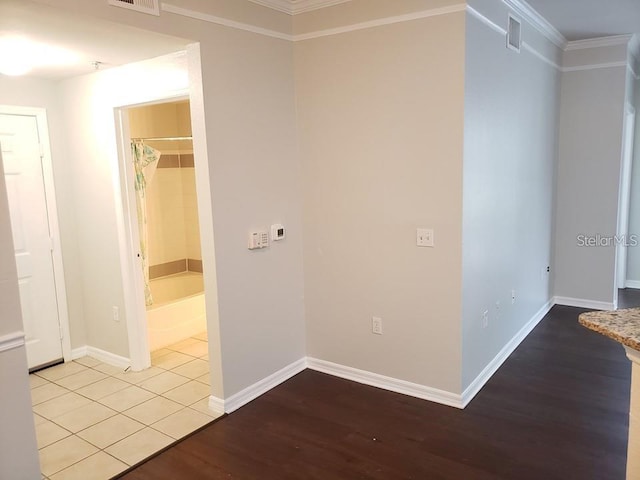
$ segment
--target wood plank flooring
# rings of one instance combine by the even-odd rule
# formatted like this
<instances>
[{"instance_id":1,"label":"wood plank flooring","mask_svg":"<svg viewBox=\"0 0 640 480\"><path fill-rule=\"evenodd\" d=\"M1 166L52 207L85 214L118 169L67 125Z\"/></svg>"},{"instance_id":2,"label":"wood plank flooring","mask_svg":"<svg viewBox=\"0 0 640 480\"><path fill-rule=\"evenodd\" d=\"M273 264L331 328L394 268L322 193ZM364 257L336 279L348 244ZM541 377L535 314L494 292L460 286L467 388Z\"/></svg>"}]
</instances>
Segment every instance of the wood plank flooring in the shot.
<instances>
[{"instance_id":1,"label":"wood plank flooring","mask_svg":"<svg viewBox=\"0 0 640 480\"><path fill-rule=\"evenodd\" d=\"M578 325L577 318L582 309L556 306L506 362L464 411L366 386L307 370L230 415L209 426L123 476L127 480L223 479L252 480L316 479L320 480L345 479L550 480L623 480L625 473L630 384L630 365L620 345Z\"/></svg>"}]
</instances>

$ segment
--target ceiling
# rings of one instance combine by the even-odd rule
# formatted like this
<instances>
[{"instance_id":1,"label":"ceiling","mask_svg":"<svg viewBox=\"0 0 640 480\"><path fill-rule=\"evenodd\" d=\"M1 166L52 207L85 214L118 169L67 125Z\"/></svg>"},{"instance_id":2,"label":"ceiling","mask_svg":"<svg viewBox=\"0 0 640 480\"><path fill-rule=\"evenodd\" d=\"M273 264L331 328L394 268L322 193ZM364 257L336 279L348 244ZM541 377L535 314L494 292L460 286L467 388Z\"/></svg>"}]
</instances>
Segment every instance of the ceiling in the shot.
<instances>
[{"instance_id":1,"label":"ceiling","mask_svg":"<svg viewBox=\"0 0 640 480\"><path fill-rule=\"evenodd\" d=\"M564 35L567 40L571 41L617 35L640 33L640 0L527 0L527 3Z\"/></svg>"},{"instance_id":2,"label":"ceiling","mask_svg":"<svg viewBox=\"0 0 640 480\"><path fill-rule=\"evenodd\" d=\"M0 36L9 35L19 35L35 41L73 51L78 57L77 62L71 65L37 67L29 75L43 78L56 79L74 76L94 71L93 61L102 62L104 68L135 62L182 50L190 42L186 40L150 32L122 25L71 14L25 0L0 0Z\"/></svg>"}]
</instances>

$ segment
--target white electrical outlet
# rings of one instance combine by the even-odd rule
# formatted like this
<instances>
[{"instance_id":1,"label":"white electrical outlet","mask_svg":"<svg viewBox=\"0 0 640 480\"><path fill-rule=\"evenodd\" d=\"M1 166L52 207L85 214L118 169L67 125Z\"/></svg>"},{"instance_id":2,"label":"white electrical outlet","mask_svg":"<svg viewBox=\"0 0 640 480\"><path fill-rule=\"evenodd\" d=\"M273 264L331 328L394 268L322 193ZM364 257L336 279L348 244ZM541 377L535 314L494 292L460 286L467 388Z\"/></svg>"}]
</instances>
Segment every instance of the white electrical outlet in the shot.
<instances>
[{"instance_id":1,"label":"white electrical outlet","mask_svg":"<svg viewBox=\"0 0 640 480\"><path fill-rule=\"evenodd\" d=\"M516 294L515 289L512 289L511 292L511 303L512 305L516 303Z\"/></svg>"},{"instance_id":2,"label":"white electrical outlet","mask_svg":"<svg viewBox=\"0 0 640 480\"><path fill-rule=\"evenodd\" d=\"M418 228L416 232L416 242L417 246L422 247L434 247L434 229Z\"/></svg>"},{"instance_id":3,"label":"white electrical outlet","mask_svg":"<svg viewBox=\"0 0 640 480\"><path fill-rule=\"evenodd\" d=\"M113 320L114 322L118 322L120 321L119 312L119 307L115 306L113 306L112 309L112 314Z\"/></svg>"},{"instance_id":4,"label":"white electrical outlet","mask_svg":"<svg viewBox=\"0 0 640 480\"><path fill-rule=\"evenodd\" d=\"M382 335L383 331L382 330L382 319L378 317L372 317L372 332L373 334Z\"/></svg>"},{"instance_id":5,"label":"white electrical outlet","mask_svg":"<svg viewBox=\"0 0 640 480\"><path fill-rule=\"evenodd\" d=\"M550 273L550 266L543 266L541 269L541 278L542 280L546 280L549 277Z\"/></svg>"},{"instance_id":6,"label":"white electrical outlet","mask_svg":"<svg viewBox=\"0 0 640 480\"><path fill-rule=\"evenodd\" d=\"M482 328L484 329L488 327L489 323L489 311L487 310L485 310L482 315L481 320Z\"/></svg>"}]
</instances>

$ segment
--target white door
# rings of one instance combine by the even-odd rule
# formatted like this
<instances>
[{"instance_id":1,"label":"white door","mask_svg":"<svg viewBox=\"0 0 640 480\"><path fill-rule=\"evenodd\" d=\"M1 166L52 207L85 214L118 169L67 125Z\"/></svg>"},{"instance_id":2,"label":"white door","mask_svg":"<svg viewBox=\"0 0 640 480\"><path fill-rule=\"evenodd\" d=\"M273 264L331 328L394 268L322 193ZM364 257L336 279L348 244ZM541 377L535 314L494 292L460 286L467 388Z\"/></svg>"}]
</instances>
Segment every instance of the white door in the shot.
<instances>
[{"instance_id":1,"label":"white door","mask_svg":"<svg viewBox=\"0 0 640 480\"><path fill-rule=\"evenodd\" d=\"M19 284L24 329L29 369L63 359L60 324L59 320L52 252L52 238L49 225L38 123L35 115L0 114L0 143L7 189Z\"/></svg>"}]
</instances>

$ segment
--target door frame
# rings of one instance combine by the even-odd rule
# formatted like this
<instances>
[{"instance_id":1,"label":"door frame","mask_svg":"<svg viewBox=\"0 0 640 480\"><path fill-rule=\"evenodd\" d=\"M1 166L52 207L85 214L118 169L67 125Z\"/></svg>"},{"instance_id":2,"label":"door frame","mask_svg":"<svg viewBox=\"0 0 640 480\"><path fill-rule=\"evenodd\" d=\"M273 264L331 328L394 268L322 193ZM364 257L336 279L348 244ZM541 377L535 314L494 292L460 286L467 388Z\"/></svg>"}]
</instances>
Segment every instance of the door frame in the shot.
<instances>
[{"instance_id":1,"label":"door frame","mask_svg":"<svg viewBox=\"0 0 640 480\"><path fill-rule=\"evenodd\" d=\"M41 149L40 151L45 198L47 209L47 215L52 243L52 262L54 277L54 285L57 307L58 319L61 335L61 342L63 359L66 363L72 359L69 319L63 258L60 238L60 234L52 159L46 109L42 108L4 105L0 105L0 114L28 116L35 117L37 126Z\"/></svg>"},{"instance_id":2,"label":"door frame","mask_svg":"<svg viewBox=\"0 0 640 480\"><path fill-rule=\"evenodd\" d=\"M130 144L131 138L127 110L132 108L190 99L188 90L175 91L171 94L140 103L122 106L115 108L115 117L119 156L119 168L120 192L116 197L120 199L122 216L117 222L122 228L120 235L121 266L129 343L129 351L132 370L138 371L151 367L144 288L144 277L139 261L139 234L135 187L135 174Z\"/></svg>"},{"instance_id":3,"label":"door frame","mask_svg":"<svg viewBox=\"0 0 640 480\"><path fill-rule=\"evenodd\" d=\"M635 124L636 118L636 110L630 103L626 103L624 113L622 147L622 153L620 179L618 213L618 225L617 232L619 241L628 242L629 226L630 202L631 182L633 157L634 139ZM628 249L627 245L616 242L616 264L614 298L614 306L617 306L617 301L618 289L627 287L627 269Z\"/></svg>"}]
</instances>

